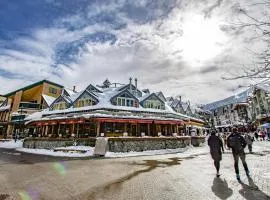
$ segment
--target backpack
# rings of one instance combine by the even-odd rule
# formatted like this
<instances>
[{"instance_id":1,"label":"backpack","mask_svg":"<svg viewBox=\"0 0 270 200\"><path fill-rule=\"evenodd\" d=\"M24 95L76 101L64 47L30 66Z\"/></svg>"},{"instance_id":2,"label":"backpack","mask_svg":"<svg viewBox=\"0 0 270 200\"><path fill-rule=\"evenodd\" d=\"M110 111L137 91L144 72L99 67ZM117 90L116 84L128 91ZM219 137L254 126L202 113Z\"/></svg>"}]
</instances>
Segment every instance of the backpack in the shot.
<instances>
[{"instance_id":1,"label":"backpack","mask_svg":"<svg viewBox=\"0 0 270 200\"><path fill-rule=\"evenodd\" d=\"M231 148L235 151L239 152L243 150L243 146L242 145L240 136L236 135L234 135L228 138L228 143Z\"/></svg>"}]
</instances>

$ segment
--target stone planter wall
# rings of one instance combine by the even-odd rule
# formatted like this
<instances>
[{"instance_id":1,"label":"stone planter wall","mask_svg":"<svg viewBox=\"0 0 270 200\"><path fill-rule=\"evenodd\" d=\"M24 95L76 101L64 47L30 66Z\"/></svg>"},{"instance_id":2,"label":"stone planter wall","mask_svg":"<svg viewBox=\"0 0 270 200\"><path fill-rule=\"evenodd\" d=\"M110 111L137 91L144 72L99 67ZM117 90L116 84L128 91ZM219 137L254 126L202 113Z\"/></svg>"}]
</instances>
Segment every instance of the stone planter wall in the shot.
<instances>
[{"instance_id":1,"label":"stone planter wall","mask_svg":"<svg viewBox=\"0 0 270 200\"><path fill-rule=\"evenodd\" d=\"M183 148L191 144L194 146L201 146L205 141L205 137L194 137L184 136L182 137L108 137L108 143L107 150L111 152L121 152L138 151L136 152L151 150L170 149ZM23 143L23 148L47 149L53 149L57 147L61 147L70 146L74 145L74 139L54 138L26 138ZM81 138L76 140L77 146L81 145L95 147L96 138Z\"/></svg>"},{"instance_id":2,"label":"stone planter wall","mask_svg":"<svg viewBox=\"0 0 270 200\"><path fill-rule=\"evenodd\" d=\"M23 147L26 148L45 149L53 149L57 147L60 147L73 146L75 141L74 139L53 138L26 138L23 143ZM76 139L76 145L79 146L89 146L94 147L95 145L96 138L78 138L80 139Z\"/></svg>"},{"instance_id":3,"label":"stone planter wall","mask_svg":"<svg viewBox=\"0 0 270 200\"><path fill-rule=\"evenodd\" d=\"M198 147L203 145L205 142L205 137L199 136L192 136L191 139L191 143L194 147Z\"/></svg>"},{"instance_id":4,"label":"stone planter wall","mask_svg":"<svg viewBox=\"0 0 270 200\"><path fill-rule=\"evenodd\" d=\"M138 151L136 152L151 150L170 149L183 148L191 144L191 137L144 137L140 138L132 137L128 137L126 138L108 138L108 151L113 152L121 152Z\"/></svg>"}]
</instances>

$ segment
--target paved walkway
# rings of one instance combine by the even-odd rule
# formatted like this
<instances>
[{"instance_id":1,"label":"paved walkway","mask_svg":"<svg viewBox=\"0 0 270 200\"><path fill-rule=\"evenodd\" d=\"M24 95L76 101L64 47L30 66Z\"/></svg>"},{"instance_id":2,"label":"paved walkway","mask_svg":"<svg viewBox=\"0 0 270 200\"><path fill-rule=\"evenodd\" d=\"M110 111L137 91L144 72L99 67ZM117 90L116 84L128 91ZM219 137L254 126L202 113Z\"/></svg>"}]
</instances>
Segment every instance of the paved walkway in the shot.
<instances>
[{"instance_id":1,"label":"paved walkway","mask_svg":"<svg viewBox=\"0 0 270 200\"><path fill-rule=\"evenodd\" d=\"M153 156L110 159L82 159L59 158L21 153L12 150L0 149L0 200L19 199L60 199L81 199L96 200L100 199L121 200L131 200L135 199L154 200L163 200L200 199L204 200L211 199L232 199L263 200L270 199L270 142L257 142L254 149L256 153L247 155L247 161L252 175L252 179L248 180L244 174L243 167L240 165L241 176L244 184L240 184L236 181L233 169L233 159L231 153L228 151L224 154L221 169L222 176L219 178L215 178L215 172L213 164L209 154L197 154L184 158L182 153L176 154ZM205 150L209 147L204 147Z\"/></svg>"}]
</instances>

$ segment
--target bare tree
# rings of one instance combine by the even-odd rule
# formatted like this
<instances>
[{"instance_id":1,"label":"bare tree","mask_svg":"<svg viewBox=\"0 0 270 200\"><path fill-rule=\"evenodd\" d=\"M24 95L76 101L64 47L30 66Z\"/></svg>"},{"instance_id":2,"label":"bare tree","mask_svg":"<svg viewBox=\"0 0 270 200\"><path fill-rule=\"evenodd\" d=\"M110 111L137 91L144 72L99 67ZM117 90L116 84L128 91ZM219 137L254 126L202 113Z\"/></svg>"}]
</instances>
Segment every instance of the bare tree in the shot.
<instances>
[{"instance_id":1,"label":"bare tree","mask_svg":"<svg viewBox=\"0 0 270 200\"><path fill-rule=\"evenodd\" d=\"M232 74L228 77L223 77L224 79L229 80L241 79L245 78L252 79L270 79L270 0L259 0L256 2L248 5L247 7L252 8L247 10L246 8L239 8L239 15L241 18L238 23L234 25L235 30L240 31L254 30L254 35L249 40L258 40L266 44L266 48L260 52L256 52L252 51L252 54L256 56L257 61L249 65L244 65L241 72L237 74ZM256 11L263 15L257 16L249 10L253 10L259 9ZM264 8L263 11L259 10L260 8Z\"/></svg>"}]
</instances>

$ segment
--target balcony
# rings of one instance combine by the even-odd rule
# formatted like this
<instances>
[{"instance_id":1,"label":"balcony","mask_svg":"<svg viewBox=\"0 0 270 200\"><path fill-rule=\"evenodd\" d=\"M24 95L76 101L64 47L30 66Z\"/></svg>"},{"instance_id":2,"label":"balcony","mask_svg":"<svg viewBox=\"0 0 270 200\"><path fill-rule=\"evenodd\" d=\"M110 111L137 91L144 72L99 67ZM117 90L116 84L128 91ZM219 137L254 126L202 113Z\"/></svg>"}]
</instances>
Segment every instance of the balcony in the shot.
<instances>
[{"instance_id":1,"label":"balcony","mask_svg":"<svg viewBox=\"0 0 270 200\"><path fill-rule=\"evenodd\" d=\"M40 108L40 104L36 103L28 102L21 102L19 106L19 109L26 109L35 110L39 110Z\"/></svg>"}]
</instances>

